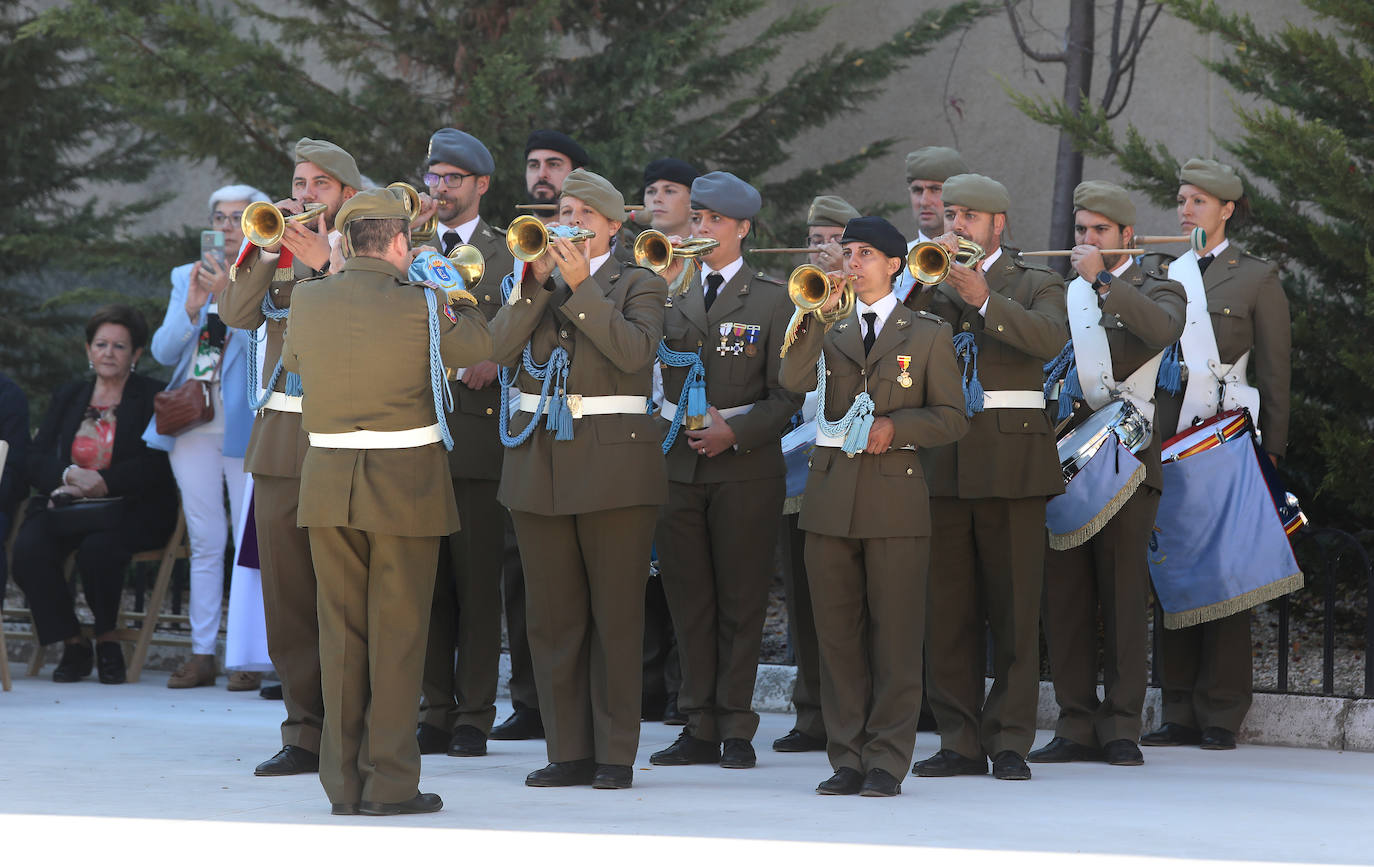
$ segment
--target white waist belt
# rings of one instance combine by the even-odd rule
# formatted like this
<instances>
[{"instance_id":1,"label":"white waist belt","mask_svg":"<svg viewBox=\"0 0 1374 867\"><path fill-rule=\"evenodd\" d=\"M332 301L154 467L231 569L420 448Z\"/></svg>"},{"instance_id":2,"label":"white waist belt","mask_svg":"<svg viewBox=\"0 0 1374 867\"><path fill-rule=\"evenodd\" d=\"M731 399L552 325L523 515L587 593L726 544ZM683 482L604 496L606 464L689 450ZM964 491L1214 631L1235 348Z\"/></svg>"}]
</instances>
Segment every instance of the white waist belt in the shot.
<instances>
[{"instance_id":1,"label":"white waist belt","mask_svg":"<svg viewBox=\"0 0 1374 867\"><path fill-rule=\"evenodd\" d=\"M717 410L723 418L728 419L744 414L752 410L754 403L726 408ZM662 404L660 415L671 423L675 419L678 408L676 404L665 399ZM712 420L709 411L705 418L705 427L710 427Z\"/></svg>"},{"instance_id":2,"label":"white waist belt","mask_svg":"<svg viewBox=\"0 0 1374 867\"><path fill-rule=\"evenodd\" d=\"M287 412L300 414L302 410L302 396L289 396L281 392L272 391L262 408L282 412Z\"/></svg>"},{"instance_id":3,"label":"white waist belt","mask_svg":"<svg viewBox=\"0 0 1374 867\"><path fill-rule=\"evenodd\" d=\"M565 396L574 419L586 415L629 414L645 414L648 404L647 398L637 395L584 396L575 394ZM540 395L520 392L517 409L524 412L534 413L539 410ZM548 405L553 405L556 398L550 395ZM544 411L548 411L547 404Z\"/></svg>"},{"instance_id":4,"label":"white waist belt","mask_svg":"<svg viewBox=\"0 0 1374 867\"><path fill-rule=\"evenodd\" d=\"M825 434L818 426L816 436L815 445L821 447L827 447L842 448L844 444L844 437L836 437ZM909 450L916 451L915 447L911 445L906 445L899 448L902 450Z\"/></svg>"},{"instance_id":5,"label":"white waist belt","mask_svg":"<svg viewBox=\"0 0 1374 867\"><path fill-rule=\"evenodd\" d=\"M339 433L308 433L310 446L325 448L377 449L390 449L413 448L441 441L440 425L436 423L425 427L395 431L380 431L362 430Z\"/></svg>"},{"instance_id":6,"label":"white waist belt","mask_svg":"<svg viewBox=\"0 0 1374 867\"><path fill-rule=\"evenodd\" d=\"M1043 392L1039 391L1008 391L988 391L984 393L984 409L1044 409L1046 404Z\"/></svg>"}]
</instances>

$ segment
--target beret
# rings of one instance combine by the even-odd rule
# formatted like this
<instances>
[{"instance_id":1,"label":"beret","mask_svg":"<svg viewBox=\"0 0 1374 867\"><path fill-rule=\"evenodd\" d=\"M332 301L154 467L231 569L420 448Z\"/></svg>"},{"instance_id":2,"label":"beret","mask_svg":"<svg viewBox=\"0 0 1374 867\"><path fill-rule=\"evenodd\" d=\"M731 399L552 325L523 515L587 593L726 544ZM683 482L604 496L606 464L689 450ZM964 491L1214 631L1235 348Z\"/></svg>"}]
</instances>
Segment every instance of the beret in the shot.
<instances>
[{"instance_id":1,"label":"beret","mask_svg":"<svg viewBox=\"0 0 1374 867\"><path fill-rule=\"evenodd\" d=\"M683 185L690 188L692 184L701 173L692 165L682 160L673 158L662 158L649 162L644 171L643 186L646 187L658 180L665 180Z\"/></svg>"},{"instance_id":2,"label":"beret","mask_svg":"<svg viewBox=\"0 0 1374 867\"><path fill-rule=\"evenodd\" d=\"M560 131L540 129L532 131L527 139L525 150L526 158L532 150L545 149L555 151L564 155L574 164L574 169L590 164L591 160L588 154L579 144L566 134Z\"/></svg>"},{"instance_id":3,"label":"beret","mask_svg":"<svg viewBox=\"0 0 1374 867\"><path fill-rule=\"evenodd\" d=\"M892 224L882 217L870 216L866 217L855 217L847 222L840 243L859 242L868 244L888 257L905 259L907 252L907 240Z\"/></svg>"},{"instance_id":4,"label":"beret","mask_svg":"<svg viewBox=\"0 0 1374 867\"><path fill-rule=\"evenodd\" d=\"M335 227L341 229L352 221L363 219L398 219L409 223L409 218L404 201L391 190L383 188L372 188L358 193L343 203L336 215Z\"/></svg>"},{"instance_id":5,"label":"beret","mask_svg":"<svg viewBox=\"0 0 1374 867\"><path fill-rule=\"evenodd\" d=\"M1214 160L1192 158L1181 168L1178 181L1196 186L1224 201L1235 201L1244 194L1243 184L1232 167Z\"/></svg>"},{"instance_id":6,"label":"beret","mask_svg":"<svg viewBox=\"0 0 1374 867\"><path fill-rule=\"evenodd\" d=\"M306 138L300 138L295 147L295 163L310 162L317 166L343 185L360 191L365 188L354 158L340 147L331 142Z\"/></svg>"},{"instance_id":7,"label":"beret","mask_svg":"<svg viewBox=\"0 0 1374 867\"><path fill-rule=\"evenodd\" d=\"M452 128L444 128L437 131L431 136L427 160L429 165L442 162L451 164L480 176L492 175L495 168L494 158L480 140L465 132Z\"/></svg>"},{"instance_id":8,"label":"beret","mask_svg":"<svg viewBox=\"0 0 1374 867\"><path fill-rule=\"evenodd\" d=\"M942 200L945 205L954 205L990 213L1005 213L1009 207L1009 194L1005 187L997 181L983 175L971 173L953 175L945 180L943 188Z\"/></svg>"},{"instance_id":9,"label":"beret","mask_svg":"<svg viewBox=\"0 0 1374 867\"><path fill-rule=\"evenodd\" d=\"M1100 214L1124 226L1134 226L1136 218L1136 209L1126 190L1119 185L1104 181L1084 181L1075 188L1073 196L1073 206L1075 210L1083 209Z\"/></svg>"},{"instance_id":10,"label":"beret","mask_svg":"<svg viewBox=\"0 0 1374 867\"><path fill-rule=\"evenodd\" d=\"M906 158L906 172L908 180L920 179L943 182L951 176L969 172L969 168L960 154L952 148L932 146L919 149L908 154Z\"/></svg>"},{"instance_id":11,"label":"beret","mask_svg":"<svg viewBox=\"0 0 1374 867\"><path fill-rule=\"evenodd\" d=\"M733 219L749 219L755 216L761 207L761 196L755 188L732 173L721 171L715 171L700 176L691 184L691 207L711 210Z\"/></svg>"},{"instance_id":12,"label":"beret","mask_svg":"<svg viewBox=\"0 0 1374 867\"><path fill-rule=\"evenodd\" d=\"M851 220L861 216L857 210L842 198L835 196L823 195L815 198L809 208L806 222L809 227L814 225L844 227Z\"/></svg>"},{"instance_id":13,"label":"beret","mask_svg":"<svg viewBox=\"0 0 1374 867\"><path fill-rule=\"evenodd\" d=\"M622 194L604 177L581 168L577 168L568 174L563 183L561 196L576 198L589 205L607 219L616 222L623 222L625 218L625 202Z\"/></svg>"}]
</instances>

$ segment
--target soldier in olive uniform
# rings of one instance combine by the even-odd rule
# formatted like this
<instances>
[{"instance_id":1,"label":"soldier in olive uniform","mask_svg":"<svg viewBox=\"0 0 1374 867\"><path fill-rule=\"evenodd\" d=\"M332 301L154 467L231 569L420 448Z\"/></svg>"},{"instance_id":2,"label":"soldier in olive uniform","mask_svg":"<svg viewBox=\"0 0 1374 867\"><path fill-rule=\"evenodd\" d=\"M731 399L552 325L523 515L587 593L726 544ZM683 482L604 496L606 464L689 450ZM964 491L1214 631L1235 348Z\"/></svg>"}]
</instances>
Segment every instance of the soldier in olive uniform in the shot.
<instances>
[{"instance_id":1,"label":"soldier in olive uniform","mask_svg":"<svg viewBox=\"0 0 1374 867\"><path fill-rule=\"evenodd\" d=\"M1147 647L1148 567L1142 553L1148 545L1161 492L1160 446L1162 439L1156 404L1152 400L1160 354L1182 334L1186 304L1183 288L1156 271L1143 271L1129 255L1106 255L1100 250L1130 248L1134 240L1135 208L1124 188L1102 181L1085 181L1074 192L1076 246L1070 260L1079 277L1065 292L1071 311L1088 310L1071 329L1076 366L1069 374L1087 385L1070 421L1071 428L1083 423L1097 409L1114 399L1119 390L1093 387L1104 364L1115 384L1127 383L1126 397L1151 419L1155 427L1149 444L1135 455L1145 465L1145 479L1114 516L1086 542L1064 550L1049 549L1045 561L1044 625L1053 680L1060 711L1053 741L1028 756L1030 762L1106 761L1114 765L1138 765L1144 762L1137 744L1147 684ZM1097 699L1097 621L1102 621L1104 698ZM1096 354L1101 345L1108 350L1104 359Z\"/></svg>"},{"instance_id":2,"label":"soldier in olive uniform","mask_svg":"<svg viewBox=\"0 0 1374 867\"><path fill-rule=\"evenodd\" d=\"M608 243L624 215L624 199L605 178L579 169L564 180L559 221L597 233L582 245L554 236L545 255L525 267L521 289L493 320L494 358L501 366L519 366L517 411L510 420L499 498L512 511L525 573L527 629L551 764L526 776L527 786L591 785L607 789L630 788L640 729L641 665L645 583L656 516L667 495L666 475L655 420L646 415L657 348L662 338L666 283L652 272L611 258Z\"/></svg>"},{"instance_id":3,"label":"soldier in olive uniform","mask_svg":"<svg viewBox=\"0 0 1374 867\"><path fill-rule=\"evenodd\" d=\"M1222 365L1231 365L1247 352L1251 354L1252 381L1259 394L1258 424L1264 449L1275 464L1284 455L1288 438L1291 331L1288 302L1281 285L1276 265L1246 252L1227 239L1227 230L1246 220L1250 206L1241 180L1230 167L1213 160L1192 159L1181 169L1177 205L1182 231L1200 227L1205 231L1207 250L1183 254L1197 257L1211 326ZM1192 627L1161 632L1163 725L1141 738L1141 745L1159 746L1198 744L1205 749L1232 749L1253 697L1253 667L1248 610ZM1165 439L1203 419L1180 418L1184 394L1160 393L1160 428Z\"/></svg>"},{"instance_id":4,"label":"soldier in olive uniform","mask_svg":"<svg viewBox=\"0 0 1374 867\"><path fill-rule=\"evenodd\" d=\"M793 308L781 282L746 269L741 247L762 201L756 189L729 172L712 172L698 177L691 186L694 236L716 240L720 244L703 257L699 274L672 297L665 313L665 346L702 362L707 415L688 416L688 366L665 366L662 417L667 421L669 496L656 534L661 573L678 641L683 677L677 704L689 721L676 743L650 757L655 765L717 763L726 768L752 768L757 760L751 742L760 718L751 708L773 563L773 547L759 543L775 527L785 493L785 471L780 444L782 428L801 405L801 396L786 391L777 383L782 335Z\"/></svg>"},{"instance_id":5,"label":"soldier in olive uniform","mask_svg":"<svg viewBox=\"0 0 1374 867\"><path fill-rule=\"evenodd\" d=\"M943 184L949 177L970 172L969 168L959 152L949 147L928 146L908 153L905 161L907 185L911 210L917 225L916 237L908 244L908 251L920 243L932 240L946 232L942 194ZM894 290L900 299L905 300L916 283L909 271L903 271L898 277Z\"/></svg>"},{"instance_id":6,"label":"soldier in olive uniform","mask_svg":"<svg viewBox=\"0 0 1374 867\"><path fill-rule=\"evenodd\" d=\"M891 289L905 262L905 238L883 218L863 217L850 220L841 239L849 273L855 278L856 308L827 331L812 313L803 318L802 332L783 361L783 385L799 391L818 387L818 430L801 517L820 649L822 709L833 776L816 787L819 794L897 795L914 747L921 692L921 655L931 524L929 500L919 453L956 440L969 428L948 325L930 313L912 313L901 306ZM839 292L833 292L826 310L835 308Z\"/></svg>"},{"instance_id":7,"label":"soldier in olive uniform","mask_svg":"<svg viewBox=\"0 0 1374 867\"><path fill-rule=\"evenodd\" d=\"M324 273L329 266L331 248L327 235L341 206L363 186L354 158L331 142L302 139L296 144L292 199L277 203L285 213L299 213L301 204L325 203L323 216L307 225L287 223L281 245L263 250L246 244L219 301L221 318L232 327L255 330L267 322L267 344L262 374L265 402L252 392L248 399L258 411L245 456L245 469L254 475L254 503L269 654L281 682L286 712L280 753L255 768L257 776L275 776L316 771L324 709L321 692L315 574L306 532L296 526L301 467L308 445L300 424L301 394L293 376L280 374L281 346L295 281ZM250 390L256 377L250 374Z\"/></svg>"},{"instance_id":8,"label":"soldier in olive uniform","mask_svg":"<svg viewBox=\"0 0 1374 867\"><path fill-rule=\"evenodd\" d=\"M987 773L987 756L998 779L1028 779L1031 772L1023 760L1034 741L1039 679L1038 638L1045 541L1046 498L1064 492L1053 427L1043 405L1043 365L1056 357L1068 339L1063 280L1049 268L1027 263L1001 244L1009 201L1005 186L980 174L950 176L943 188L947 234L939 239L952 251L957 235L979 244L988 255L972 267L953 264L944 283L907 296L907 305L934 312L953 324L967 377L978 376L984 393L981 412L972 400L970 432L955 445L920 451L932 498L933 538L926 637L927 693L941 732L941 751L913 768L920 777ZM994 684L984 700L985 634L989 626L993 635Z\"/></svg>"}]
</instances>

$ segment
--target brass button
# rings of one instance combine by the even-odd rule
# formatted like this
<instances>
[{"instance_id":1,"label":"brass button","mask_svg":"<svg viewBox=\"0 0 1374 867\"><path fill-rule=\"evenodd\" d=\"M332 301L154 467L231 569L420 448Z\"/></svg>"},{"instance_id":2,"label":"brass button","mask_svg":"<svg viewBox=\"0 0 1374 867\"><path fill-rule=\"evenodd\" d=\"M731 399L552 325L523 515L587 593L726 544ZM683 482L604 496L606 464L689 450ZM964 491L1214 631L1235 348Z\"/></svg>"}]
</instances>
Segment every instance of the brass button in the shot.
<instances>
[{"instance_id":1,"label":"brass button","mask_svg":"<svg viewBox=\"0 0 1374 867\"><path fill-rule=\"evenodd\" d=\"M962 330L967 331L971 330L971 324L967 321L962 323Z\"/></svg>"},{"instance_id":2,"label":"brass button","mask_svg":"<svg viewBox=\"0 0 1374 867\"><path fill-rule=\"evenodd\" d=\"M493 409L489 407L485 409L485 414L489 416L493 414Z\"/></svg>"},{"instance_id":3,"label":"brass button","mask_svg":"<svg viewBox=\"0 0 1374 867\"><path fill-rule=\"evenodd\" d=\"M485 296L484 294L484 300L490 302L492 299L490 294L486 294Z\"/></svg>"},{"instance_id":4,"label":"brass button","mask_svg":"<svg viewBox=\"0 0 1374 867\"><path fill-rule=\"evenodd\" d=\"M579 312L578 315L578 319L583 321L586 317L585 312Z\"/></svg>"},{"instance_id":5,"label":"brass button","mask_svg":"<svg viewBox=\"0 0 1374 867\"><path fill-rule=\"evenodd\" d=\"M636 439L637 437L637 433L635 432L631 432L630 435L631 439Z\"/></svg>"},{"instance_id":6,"label":"brass button","mask_svg":"<svg viewBox=\"0 0 1374 867\"><path fill-rule=\"evenodd\" d=\"M866 369L861 369L861 375L867 375Z\"/></svg>"},{"instance_id":7,"label":"brass button","mask_svg":"<svg viewBox=\"0 0 1374 867\"><path fill-rule=\"evenodd\" d=\"M913 469L911 468L907 468L905 473L909 476L913 474Z\"/></svg>"},{"instance_id":8,"label":"brass button","mask_svg":"<svg viewBox=\"0 0 1374 867\"><path fill-rule=\"evenodd\" d=\"M1223 308L1223 313L1227 315L1231 314L1231 310L1228 306Z\"/></svg>"},{"instance_id":9,"label":"brass button","mask_svg":"<svg viewBox=\"0 0 1374 867\"><path fill-rule=\"evenodd\" d=\"M559 333L561 338L566 339L570 337L568 330L562 329Z\"/></svg>"},{"instance_id":10,"label":"brass button","mask_svg":"<svg viewBox=\"0 0 1374 867\"><path fill-rule=\"evenodd\" d=\"M701 347L703 344L703 342L699 340L697 343L698 347Z\"/></svg>"},{"instance_id":11,"label":"brass button","mask_svg":"<svg viewBox=\"0 0 1374 867\"><path fill-rule=\"evenodd\" d=\"M829 376L833 375L833 373L831 370L827 369L826 371L826 375Z\"/></svg>"},{"instance_id":12,"label":"brass button","mask_svg":"<svg viewBox=\"0 0 1374 867\"><path fill-rule=\"evenodd\" d=\"M1029 424L1027 420L1022 422L1022 427L1024 428L1028 428Z\"/></svg>"},{"instance_id":13,"label":"brass button","mask_svg":"<svg viewBox=\"0 0 1374 867\"><path fill-rule=\"evenodd\" d=\"M997 331L1000 332L1004 332L1005 328L1004 325L999 324L997 327Z\"/></svg>"}]
</instances>

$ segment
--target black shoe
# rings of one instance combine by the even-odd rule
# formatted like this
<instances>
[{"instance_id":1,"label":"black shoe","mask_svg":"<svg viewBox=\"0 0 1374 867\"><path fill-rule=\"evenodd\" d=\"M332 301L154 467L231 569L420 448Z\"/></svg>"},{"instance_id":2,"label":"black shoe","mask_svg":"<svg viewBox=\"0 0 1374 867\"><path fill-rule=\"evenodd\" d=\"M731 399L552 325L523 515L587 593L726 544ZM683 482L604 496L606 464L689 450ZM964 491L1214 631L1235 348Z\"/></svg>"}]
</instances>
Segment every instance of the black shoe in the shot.
<instances>
[{"instance_id":1,"label":"black shoe","mask_svg":"<svg viewBox=\"0 0 1374 867\"><path fill-rule=\"evenodd\" d=\"M1202 734L1198 729L1173 722L1166 722L1157 729L1144 735L1140 739L1140 746L1168 746L1197 745L1201 743Z\"/></svg>"},{"instance_id":2,"label":"black shoe","mask_svg":"<svg viewBox=\"0 0 1374 867\"><path fill-rule=\"evenodd\" d=\"M756 767L756 755L750 741L742 738L729 738L724 740L720 755L720 767L731 769L743 769Z\"/></svg>"},{"instance_id":3,"label":"black shoe","mask_svg":"<svg viewBox=\"0 0 1374 867\"><path fill-rule=\"evenodd\" d=\"M259 694L260 698L268 700L283 700L282 685L278 683L263 685L259 690Z\"/></svg>"},{"instance_id":4,"label":"black shoe","mask_svg":"<svg viewBox=\"0 0 1374 867\"><path fill-rule=\"evenodd\" d=\"M880 768L874 768L869 770L863 782L859 795L869 797L890 797L901 793L901 786L899 781L891 774Z\"/></svg>"},{"instance_id":5,"label":"black shoe","mask_svg":"<svg viewBox=\"0 0 1374 867\"><path fill-rule=\"evenodd\" d=\"M817 794L828 795L851 795L860 793L865 781L863 775L857 770L847 767L841 767L832 776L818 785L815 790Z\"/></svg>"},{"instance_id":6,"label":"black shoe","mask_svg":"<svg viewBox=\"0 0 1374 867\"><path fill-rule=\"evenodd\" d=\"M559 787L589 785L593 783L597 773L597 765L592 758L578 760L549 763L546 767L529 773L526 778L525 785L531 787Z\"/></svg>"},{"instance_id":7,"label":"black shoe","mask_svg":"<svg viewBox=\"0 0 1374 867\"><path fill-rule=\"evenodd\" d=\"M96 647L96 665L99 681L104 684L122 684L126 682L126 672L125 661L122 646L118 641L98 641Z\"/></svg>"},{"instance_id":8,"label":"black shoe","mask_svg":"<svg viewBox=\"0 0 1374 867\"><path fill-rule=\"evenodd\" d=\"M1135 742L1125 738L1110 741L1103 746L1104 757L1108 764L1118 766L1138 766L1144 764L1143 755Z\"/></svg>"},{"instance_id":9,"label":"black shoe","mask_svg":"<svg viewBox=\"0 0 1374 867\"><path fill-rule=\"evenodd\" d=\"M672 745L651 755L650 764L664 766L679 766L697 764L716 764L722 761L721 750L719 744L696 738L684 732Z\"/></svg>"},{"instance_id":10,"label":"black shoe","mask_svg":"<svg viewBox=\"0 0 1374 867\"><path fill-rule=\"evenodd\" d=\"M1003 780L1031 780L1031 772L1026 762L1021 756L1010 750L1002 750L993 759L993 774L996 779Z\"/></svg>"},{"instance_id":11,"label":"black shoe","mask_svg":"<svg viewBox=\"0 0 1374 867\"><path fill-rule=\"evenodd\" d=\"M420 751L424 755L444 753L449 748L450 734L437 726L422 722L418 724L416 735Z\"/></svg>"},{"instance_id":12,"label":"black shoe","mask_svg":"<svg viewBox=\"0 0 1374 867\"><path fill-rule=\"evenodd\" d=\"M1236 739L1234 733L1221 727L1209 726L1203 730L1200 739L1200 747L1205 750L1231 750L1236 748Z\"/></svg>"},{"instance_id":13,"label":"black shoe","mask_svg":"<svg viewBox=\"0 0 1374 867\"><path fill-rule=\"evenodd\" d=\"M921 777L949 777L961 775L982 775L988 773L986 759L971 759L950 749L942 749L934 755L913 765L913 773Z\"/></svg>"},{"instance_id":14,"label":"black shoe","mask_svg":"<svg viewBox=\"0 0 1374 867\"><path fill-rule=\"evenodd\" d=\"M826 739L813 737L794 728L786 735L775 740L772 745L773 750L779 752L807 752L824 750L827 744Z\"/></svg>"},{"instance_id":15,"label":"black shoe","mask_svg":"<svg viewBox=\"0 0 1374 867\"><path fill-rule=\"evenodd\" d=\"M669 694L668 699L663 712L662 722L666 725L676 726L685 725L689 722L687 715L680 711L678 705L677 694Z\"/></svg>"},{"instance_id":16,"label":"black shoe","mask_svg":"<svg viewBox=\"0 0 1374 867\"><path fill-rule=\"evenodd\" d=\"M1063 763L1081 761L1103 761L1103 755L1100 751L1065 738L1056 736L1047 745L1028 754L1026 760L1033 763Z\"/></svg>"},{"instance_id":17,"label":"black shoe","mask_svg":"<svg viewBox=\"0 0 1374 867\"><path fill-rule=\"evenodd\" d=\"M458 725L447 748L447 755L454 757L472 757L485 756L487 752L487 738L479 729L470 725Z\"/></svg>"},{"instance_id":18,"label":"black shoe","mask_svg":"<svg viewBox=\"0 0 1374 867\"><path fill-rule=\"evenodd\" d=\"M592 787L596 789L627 789L632 787L633 773L632 767L627 765L598 765L592 780Z\"/></svg>"},{"instance_id":19,"label":"black shoe","mask_svg":"<svg viewBox=\"0 0 1374 867\"><path fill-rule=\"evenodd\" d=\"M360 815L359 803L356 802L352 803L337 803L331 805L331 814L344 816L355 815Z\"/></svg>"},{"instance_id":20,"label":"black shoe","mask_svg":"<svg viewBox=\"0 0 1374 867\"><path fill-rule=\"evenodd\" d=\"M543 739L545 734L541 716L538 710L530 708L520 708L515 710L506 720L492 729L488 735L489 739L502 740L516 740Z\"/></svg>"},{"instance_id":21,"label":"black shoe","mask_svg":"<svg viewBox=\"0 0 1374 867\"><path fill-rule=\"evenodd\" d=\"M295 745L287 745L271 758L257 765L254 772L255 776L284 776L317 772L319 767L319 756L315 753Z\"/></svg>"},{"instance_id":22,"label":"black shoe","mask_svg":"<svg viewBox=\"0 0 1374 867\"><path fill-rule=\"evenodd\" d=\"M443 807L443 802L438 794L430 793L418 793L413 797L406 801L394 803L386 803L370 801L361 801L358 806L358 812L363 815L376 816L390 816L404 814L418 814L439 812Z\"/></svg>"},{"instance_id":23,"label":"black shoe","mask_svg":"<svg viewBox=\"0 0 1374 867\"><path fill-rule=\"evenodd\" d=\"M76 643L68 643L64 645L61 660L53 672L52 678L54 682L63 683L77 682L92 673L94 662L94 652L89 642L83 640Z\"/></svg>"},{"instance_id":24,"label":"black shoe","mask_svg":"<svg viewBox=\"0 0 1374 867\"><path fill-rule=\"evenodd\" d=\"M641 720L648 722L659 722L663 720L668 698L666 694L650 696L646 695L641 699Z\"/></svg>"}]
</instances>

